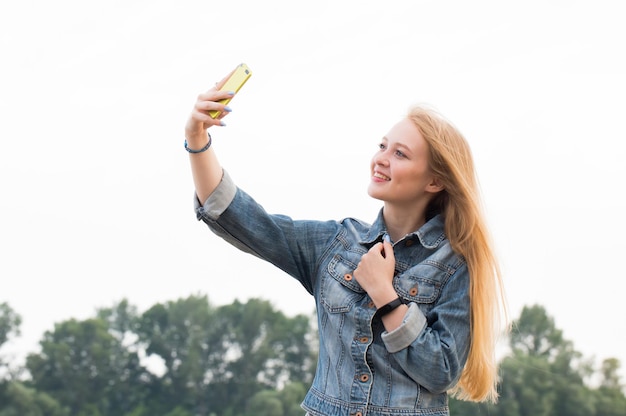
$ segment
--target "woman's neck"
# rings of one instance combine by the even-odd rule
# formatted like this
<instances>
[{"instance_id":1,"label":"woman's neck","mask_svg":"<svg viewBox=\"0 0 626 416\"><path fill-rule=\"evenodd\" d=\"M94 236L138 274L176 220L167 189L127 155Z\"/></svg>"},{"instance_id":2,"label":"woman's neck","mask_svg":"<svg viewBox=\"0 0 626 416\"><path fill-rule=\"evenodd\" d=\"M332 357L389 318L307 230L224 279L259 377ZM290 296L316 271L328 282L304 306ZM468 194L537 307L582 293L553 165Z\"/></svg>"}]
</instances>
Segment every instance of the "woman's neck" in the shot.
<instances>
[{"instance_id":1,"label":"woman's neck","mask_svg":"<svg viewBox=\"0 0 626 416\"><path fill-rule=\"evenodd\" d=\"M387 229L387 230L393 242L398 241L408 234L418 230L425 222L425 209L419 209L413 206L412 208L402 208L389 204L385 204L383 211L383 216Z\"/></svg>"}]
</instances>

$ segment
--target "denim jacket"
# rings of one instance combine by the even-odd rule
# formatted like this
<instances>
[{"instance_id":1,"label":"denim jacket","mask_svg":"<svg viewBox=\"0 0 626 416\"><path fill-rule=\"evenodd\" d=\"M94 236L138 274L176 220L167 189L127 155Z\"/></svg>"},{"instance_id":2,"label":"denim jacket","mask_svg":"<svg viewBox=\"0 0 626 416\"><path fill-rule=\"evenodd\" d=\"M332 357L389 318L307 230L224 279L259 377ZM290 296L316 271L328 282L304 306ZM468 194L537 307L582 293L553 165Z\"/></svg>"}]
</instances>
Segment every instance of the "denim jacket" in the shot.
<instances>
[{"instance_id":1,"label":"denim jacket","mask_svg":"<svg viewBox=\"0 0 626 416\"><path fill-rule=\"evenodd\" d=\"M319 357L314 381L301 406L312 416L360 415L364 416L419 415L449 415L447 392L458 381L468 354L470 339L469 273L463 258L454 253L444 234L444 223L438 215L417 230L394 243L395 267L393 286L400 297L409 307L401 326L390 332L386 331L371 299L352 275L363 254L383 237L386 231L381 211L372 225L350 218L339 221L294 220L286 216L269 214L245 192L235 186L225 171L222 181L203 205L196 199L196 215L215 233L234 246L273 264L298 280L315 299L319 332Z\"/></svg>"}]
</instances>

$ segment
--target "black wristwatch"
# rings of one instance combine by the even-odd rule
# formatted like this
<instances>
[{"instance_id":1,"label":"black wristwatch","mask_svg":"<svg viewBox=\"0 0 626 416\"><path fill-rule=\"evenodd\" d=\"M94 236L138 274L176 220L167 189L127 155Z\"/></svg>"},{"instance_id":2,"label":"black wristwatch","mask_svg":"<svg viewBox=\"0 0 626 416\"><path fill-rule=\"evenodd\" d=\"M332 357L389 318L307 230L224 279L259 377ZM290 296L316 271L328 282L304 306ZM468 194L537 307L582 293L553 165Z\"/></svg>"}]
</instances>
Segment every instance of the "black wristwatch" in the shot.
<instances>
[{"instance_id":1,"label":"black wristwatch","mask_svg":"<svg viewBox=\"0 0 626 416\"><path fill-rule=\"evenodd\" d=\"M400 297L397 297L397 298L377 309L376 314L380 317L381 317L391 312L404 303Z\"/></svg>"}]
</instances>

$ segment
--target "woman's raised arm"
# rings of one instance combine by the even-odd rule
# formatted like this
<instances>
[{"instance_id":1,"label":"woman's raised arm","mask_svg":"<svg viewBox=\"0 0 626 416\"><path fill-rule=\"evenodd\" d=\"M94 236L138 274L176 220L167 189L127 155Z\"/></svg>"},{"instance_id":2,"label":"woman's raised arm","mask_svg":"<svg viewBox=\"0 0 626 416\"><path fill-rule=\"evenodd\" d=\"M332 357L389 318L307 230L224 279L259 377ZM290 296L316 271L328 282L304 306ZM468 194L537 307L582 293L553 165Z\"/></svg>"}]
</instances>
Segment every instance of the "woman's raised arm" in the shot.
<instances>
[{"instance_id":1,"label":"woman's raised arm","mask_svg":"<svg viewBox=\"0 0 626 416\"><path fill-rule=\"evenodd\" d=\"M230 108L217 101L232 97L235 93L231 91L219 91L230 75L230 73L218 83L214 87L199 95L187 122L185 128L186 148L189 152L189 156L193 179L197 196L200 202L204 203L220 182L223 174L222 168L211 144L211 139L208 129L213 126L223 125L222 119L230 112ZM212 118L208 112L213 110L217 110L221 112L216 118Z\"/></svg>"}]
</instances>

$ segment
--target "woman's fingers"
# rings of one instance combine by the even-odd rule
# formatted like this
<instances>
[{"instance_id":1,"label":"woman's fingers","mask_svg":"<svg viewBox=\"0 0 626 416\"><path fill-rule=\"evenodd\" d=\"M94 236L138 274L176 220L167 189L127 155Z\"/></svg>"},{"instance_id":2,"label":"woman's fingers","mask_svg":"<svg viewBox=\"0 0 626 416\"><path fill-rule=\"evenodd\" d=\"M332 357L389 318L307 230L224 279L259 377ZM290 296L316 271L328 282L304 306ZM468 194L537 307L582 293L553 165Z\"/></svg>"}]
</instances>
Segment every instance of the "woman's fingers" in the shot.
<instances>
[{"instance_id":1,"label":"woman's fingers","mask_svg":"<svg viewBox=\"0 0 626 416\"><path fill-rule=\"evenodd\" d=\"M231 111L229 107L217 101L227 98L231 98L234 94L227 92L209 91L209 92L201 94L195 104L192 114L193 118L209 126L223 124L219 121ZM216 112L218 116L214 116Z\"/></svg>"},{"instance_id":2,"label":"woman's fingers","mask_svg":"<svg viewBox=\"0 0 626 416\"><path fill-rule=\"evenodd\" d=\"M393 255L393 249L390 243L383 244L379 242L370 248L370 250L362 256L355 272L355 276L359 275L362 280L376 279L383 275L387 275L393 277L393 272L395 264L395 259Z\"/></svg>"},{"instance_id":3,"label":"woman's fingers","mask_svg":"<svg viewBox=\"0 0 626 416\"><path fill-rule=\"evenodd\" d=\"M236 94L232 91L222 91L220 90L235 70L231 70L227 75L208 90L198 95L196 102L186 125L186 134L188 138L205 135L205 130L212 126L220 125L224 125L222 119L230 113L230 108L219 101L232 98Z\"/></svg>"},{"instance_id":4,"label":"woman's fingers","mask_svg":"<svg viewBox=\"0 0 626 416\"><path fill-rule=\"evenodd\" d=\"M393 250L393 246L390 241L388 236L385 236L387 237L383 239L383 257L384 257L395 264L395 258Z\"/></svg>"},{"instance_id":5,"label":"woman's fingers","mask_svg":"<svg viewBox=\"0 0 626 416\"><path fill-rule=\"evenodd\" d=\"M235 72L236 68L232 70L231 70L223 79L216 83L215 87L212 89L218 90L222 88L222 87L234 72Z\"/></svg>"},{"instance_id":6,"label":"woman's fingers","mask_svg":"<svg viewBox=\"0 0 626 416\"><path fill-rule=\"evenodd\" d=\"M219 101L230 99L234 96L234 92L219 91L211 95L207 98L203 99L197 101L196 106L197 109L203 111L219 110L220 111L228 111L225 105Z\"/></svg>"}]
</instances>

